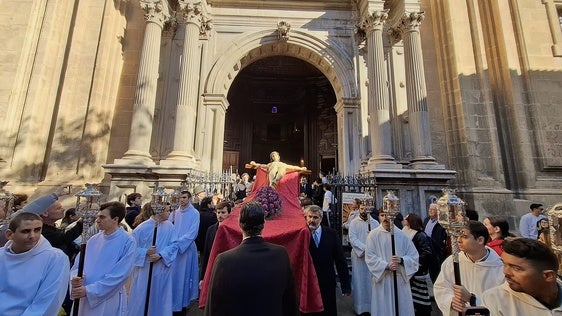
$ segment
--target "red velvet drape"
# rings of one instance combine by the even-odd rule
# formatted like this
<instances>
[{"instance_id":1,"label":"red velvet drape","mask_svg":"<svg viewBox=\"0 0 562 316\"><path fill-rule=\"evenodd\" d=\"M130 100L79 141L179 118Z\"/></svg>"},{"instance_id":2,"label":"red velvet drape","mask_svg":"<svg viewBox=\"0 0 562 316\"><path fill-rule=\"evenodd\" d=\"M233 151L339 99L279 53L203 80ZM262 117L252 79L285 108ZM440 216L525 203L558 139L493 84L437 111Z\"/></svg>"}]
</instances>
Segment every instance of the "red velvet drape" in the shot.
<instances>
[{"instance_id":1,"label":"red velvet drape","mask_svg":"<svg viewBox=\"0 0 562 316\"><path fill-rule=\"evenodd\" d=\"M298 184L299 172L293 171L288 173L281 179L277 189L282 198L282 213L274 219L266 221L262 235L266 241L284 246L289 254L293 270L299 301L299 311L306 313L323 311L323 307L316 275L311 257L309 253L310 233L306 225L298 199L299 189ZM199 305L201 309L205 306L212 268L215 258L220 253L238 246L242 240L242 234L238 224L241 205L238 205L227 219L219 226L209 260L200 296ZM267 172L264 168L259 168L251 192L245 201L251 201L259 188L269 184Z\"/></svg>"}]
</instances>

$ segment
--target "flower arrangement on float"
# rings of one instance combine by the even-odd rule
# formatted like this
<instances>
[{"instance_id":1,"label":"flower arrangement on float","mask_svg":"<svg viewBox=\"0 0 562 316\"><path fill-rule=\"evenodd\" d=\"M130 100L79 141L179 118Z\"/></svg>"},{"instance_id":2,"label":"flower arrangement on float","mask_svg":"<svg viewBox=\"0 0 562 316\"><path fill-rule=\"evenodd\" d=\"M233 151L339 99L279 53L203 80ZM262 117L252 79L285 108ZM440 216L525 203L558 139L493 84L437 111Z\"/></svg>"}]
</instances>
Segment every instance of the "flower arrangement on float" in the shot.
<instances>
[{"instance_id":1,"label":"flower arrangement on float","mask_svg":"<svg viewBox=\"0 0 562 316\"><path fill-rule=\"evenodd\" d=\"M282 200L280 194L276 190L269 186L264 186L259 188L254 199L256 201L260 203L264 207L265 211L265 219L269 220L274 218L281 214L282 208Z\"/></svg>"}]
</instances>

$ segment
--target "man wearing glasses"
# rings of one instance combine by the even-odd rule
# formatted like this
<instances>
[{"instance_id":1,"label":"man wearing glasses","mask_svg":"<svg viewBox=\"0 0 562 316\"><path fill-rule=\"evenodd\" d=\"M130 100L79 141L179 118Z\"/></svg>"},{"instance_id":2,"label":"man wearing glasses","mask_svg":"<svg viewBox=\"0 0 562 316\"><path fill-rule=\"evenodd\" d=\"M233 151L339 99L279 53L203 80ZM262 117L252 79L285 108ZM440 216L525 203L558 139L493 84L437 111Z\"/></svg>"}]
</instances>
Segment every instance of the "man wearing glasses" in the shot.
<instances>
[{"instance_id":1,"label":"man wearing glasses","mask_svg":"<svg viewBox=\"0 0 562 316\"><path fill-rule=\"evenodd\" d=\"M544 209L542 204L534 203L530 205L530 212L526 214L521 217L519 229L522 237L533 239L538 239L537 222L542 218L547 218L542 214Z\"/></svg>"}]
</instances>

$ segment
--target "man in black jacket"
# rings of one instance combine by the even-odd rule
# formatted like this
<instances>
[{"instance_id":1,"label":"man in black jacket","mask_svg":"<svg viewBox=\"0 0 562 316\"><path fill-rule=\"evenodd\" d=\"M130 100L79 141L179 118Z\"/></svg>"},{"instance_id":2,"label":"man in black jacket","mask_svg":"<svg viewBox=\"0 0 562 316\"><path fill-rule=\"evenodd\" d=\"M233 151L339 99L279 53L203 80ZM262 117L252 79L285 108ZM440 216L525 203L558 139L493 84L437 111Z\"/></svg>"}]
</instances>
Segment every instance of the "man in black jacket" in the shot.
<instances>
[{"instance_id":1,"label":"man in black jacket","mask_svg":"<svg viewBox=\"0 0 562 316\"><path fill-rule=\"evenodd\" d=\"M447 236L446 230L439 224L438 219L438 204L433 203L429 205L428 213L428 217L424 219L423 226L424 230L427 235L431 237L433 245L433 249L435 253L437 264L433 264L429 266L429 273L431 279L434 283L439 273L442 263L448 255L446 244Z\"/></svg>"},{"instance_id":2,"label":"man in black jacket","mask_svg":"<svg viewBox=\"0 0 562 316\"><path fill-rule=\"evenodd\" d=\"M214 315L212 316L231 315L260 316L265 315L272 316L297 315L297 300L296 289L291 265L288 254L284 247L266 242L261 236L265 221L265 212L262 205L253 201L244 205L240 212L239 223L243 236L243 241L238 247L221 253L214 261L204 315Z\"/></svg>"},{"instance_id":3,"label":"man in black jacket","mask_svg":"<svg viewBox=\"0 0 562 316\"><path fill-rule=\"evenodd\" d=\"M129 205L126 209L125 221L129 226L131 229L135 229L134 222L136 217L140 214L142 206L142 195L139 193L134 192L136 193L132 193L127 196L127 204Z\"/></svg>"},{"instance_id":4,"label":"man in black jacket","mask_svg":"<svg viewBox=\"0 0 562 316\"><path fill-rule=\"evenodd\" d=\"M337 315L336 294L336 276L334 268L335 263L340 283L343 296L349 296L351 292L351 285L349 272L343 251L341 240L334 229L321 225L323 213L320 207L312 204L305 209L305 218L312 235L309 246L309 250L313 261L320 289L324 310L324 312L314 314L319 315L333 316Z\"/></svg>"}]
</instances>

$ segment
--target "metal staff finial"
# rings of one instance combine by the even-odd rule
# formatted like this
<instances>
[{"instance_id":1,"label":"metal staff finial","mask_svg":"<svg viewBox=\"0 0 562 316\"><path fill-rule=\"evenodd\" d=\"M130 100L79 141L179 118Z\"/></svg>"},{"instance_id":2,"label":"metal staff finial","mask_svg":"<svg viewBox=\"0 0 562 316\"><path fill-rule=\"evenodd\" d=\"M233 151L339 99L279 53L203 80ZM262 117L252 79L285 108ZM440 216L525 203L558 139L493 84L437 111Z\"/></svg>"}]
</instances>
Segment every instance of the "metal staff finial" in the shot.
<instances>
[{"instance_id":1,"label":"metal staff finial","mask_svg":"<svg viewBox=\"0 0 562 316\"><path fill-rule=\"evenodd\" d=\"M451 239L451 243L454 262L458 262L458 255L459 251L457 238L461 235L463 229L468 223L465 211L466 203L456 195L454 190L446 188L442 190L444 195L437 201L438 209L438 221L442 227L446 230Z\"/></svg>"},{"instance_id":2,"label":"metal staff finial","mask_svg":"<svg viewBox=\"0 0 562 316\"><path fill-rule=\"evenodd\" d=\"M75 195L77 197L76 208L76 212L82 219L83 225L82 240L82 244L86 243L92 235L91 229L89 228L93 226L98 213L100 210L100 202L102 198L103 194L97 190L97 184L85 184L86 188Z\"/></svg>"},{"instance_id":3,"label":"metal staff finial","mask_svg":"<svg viewBox=\"0 0 562 316\"><path fill-rule=\"evenodd\" d=\"M181 195L181 193L180 188L174 188L173 192L169 195L169 201L171 206L171 210L174 210L178 208L179 204L179 199Z\"/></svg>"},{"instance_id":4,"label":"metal staff finial","mask_svg":"<svg viewBox=\"0 0 562 316\"><path fill-rule=\"evenodd\" d=\"M394 221L396 217L400 212L399 199L394 193L394 191L390 190L388 190L386 195L383 198L383 211L386 212L391 224L390 227L391 233L395 232L394 231Z\"/></svg>"},{"instance_id":5,"label":"metal staff finial","mask_svg":"<svg viewBox=\"0 0 562 316\"><path fill-rule=\"evenodd\" d=\"M170 199L170 195L165 192L163 187L156 187L152 195L151 205L154 212L154 214L158 214L162 213L168 204Z\"/></svg>"},{"instance_id":6,"label":"metal staff finial","mask_svg":"<svg viewBox=\"0 0 562 316\"><path fill-rule=\"evenodd\" d=\"M468 222L465 212L465 202L455 195L455 191L450 189L445 188L443 190L443 196L437 201L438 209L438 222L447 232L450 239L453 257L453 265L455 281L455 285L461 285L461 281L459 259L458 237L462 234L462 229L465 228ZM459 312L459 316L463 314Z\"/></svg>"},{"instance_id":7,"label":"metal staff finial","mask_svg":"<svg viewBox=\"0 0 562 316\"><path fill-rule=\"evenodd\" d=\"M6 191L4 187L7 185L8 181L0 181L0 226L7 225L9 222L11 216L14 211L13 204L15 197L12 193Z\"/></svg>"}]
</instances>

